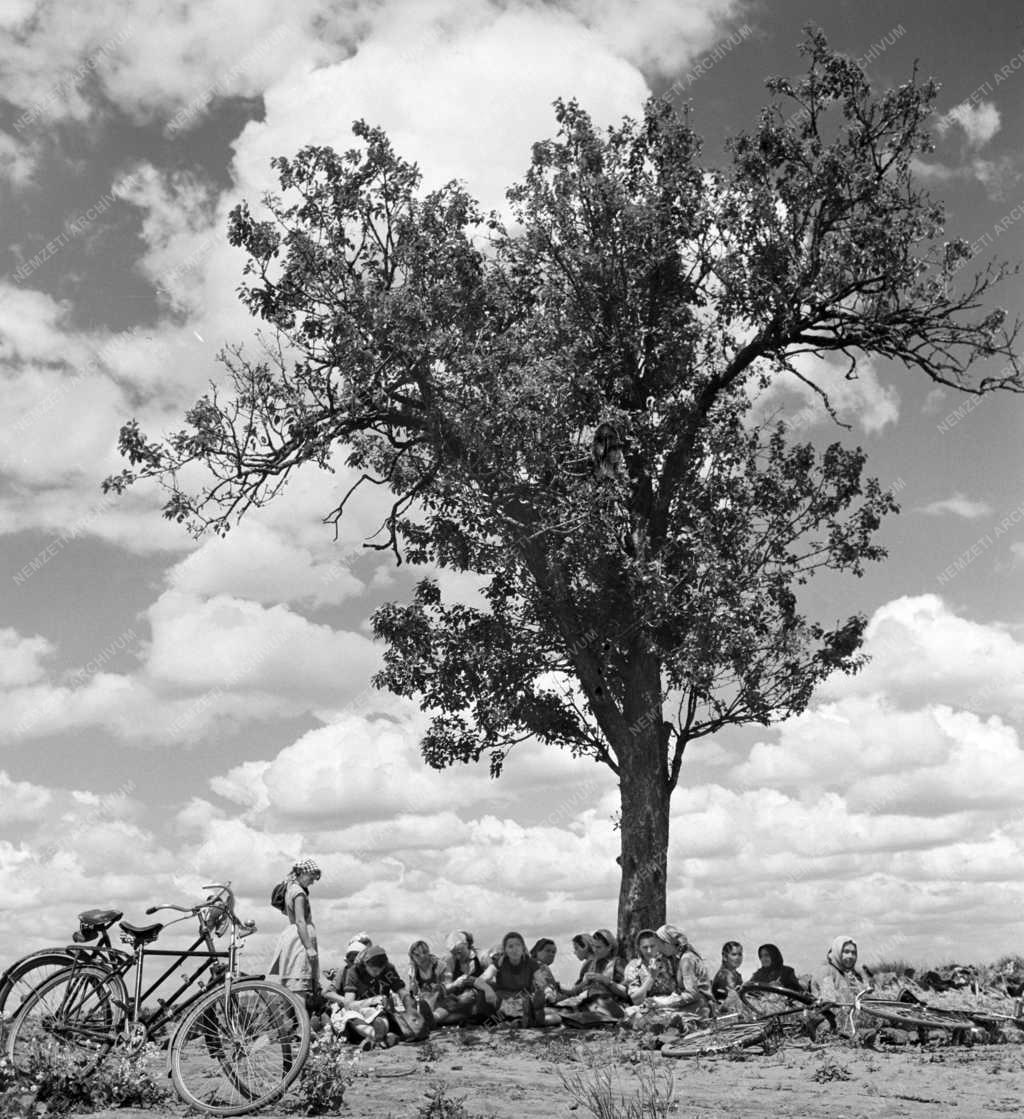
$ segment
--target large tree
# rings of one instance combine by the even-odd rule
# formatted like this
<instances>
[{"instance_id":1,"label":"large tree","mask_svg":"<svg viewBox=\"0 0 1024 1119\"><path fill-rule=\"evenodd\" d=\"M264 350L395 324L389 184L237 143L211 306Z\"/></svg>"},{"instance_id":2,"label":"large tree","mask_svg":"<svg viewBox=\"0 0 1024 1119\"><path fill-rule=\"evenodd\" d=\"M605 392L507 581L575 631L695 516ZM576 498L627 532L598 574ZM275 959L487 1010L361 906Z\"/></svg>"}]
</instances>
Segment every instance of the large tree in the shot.
<instances>
[{"instance_id":1,"label":"large tree","mask_svg":"<svg viewBox=\"0 0 1024 1119\"><path fill-rule=\"evenodd\" d=\"M209 393L187 413L185 430L151 443L133 421L120 434L130 468L105 484L118 489L141 477L158 478L169 490L165 513L198 531L226 531L237 517L274 497L293 470L311 463L329 470L340 450L363 484L389 491L384 547L410 563L478 573L485 583L486 609L442 601L436 579L420 580L412 603L385 605L372 620L387 649L377 684L418 699L433 717L421 751L434 768L487 758L495 775L514 744L530 737L610 766L621 790L620 934L664 921L670 800L688 744L728 725L763 724L800 712L825 675L858 668L864 618L813 619L800 611L799 588L823 568L855 575L884 554L873 537L893 498L863 474L865 455L838 442L819 450L760 418L750 402L779 378L797 376L823 392L808 356L838 355L855 377L859 355L892 358L943 384L976 393L1022 386L1013 326L982 302L1004 267L966 277L966 243L941 241L944 211L914 184L912 160L931 149L925 128L935 87L913 81L880 94L816 32L807 33L808 70L799 81L771 80L771 102L753 131L733 139L729 166L708 169L686 114L652 98L641 119L601 132L576 102L557 103L558 137L535 145L527 177L508 192L516 223L483 216L458 183L424 194L417 168L399 157L381 131L358 122L359 147L342 154L319 146L274 161L283 193L265 198L262 217L242 203L231 215L230 239L249 255L241 298L273 330L256 358L238 346L223 355L231 388ZM180 482L191 463L208 471L195 493ZM969 371L979 357L999 371L982 377ZM337 524L351 490L324 517Z\"/></svg>"}]
</instances>

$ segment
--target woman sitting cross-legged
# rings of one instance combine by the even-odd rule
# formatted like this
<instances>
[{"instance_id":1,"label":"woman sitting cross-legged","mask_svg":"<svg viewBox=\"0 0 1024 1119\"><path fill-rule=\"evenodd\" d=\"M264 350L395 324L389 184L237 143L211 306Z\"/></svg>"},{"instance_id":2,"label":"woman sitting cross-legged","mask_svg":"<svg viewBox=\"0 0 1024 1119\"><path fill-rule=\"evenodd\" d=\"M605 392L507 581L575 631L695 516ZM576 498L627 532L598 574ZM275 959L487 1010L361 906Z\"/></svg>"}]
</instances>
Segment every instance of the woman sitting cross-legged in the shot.
<instances>
[{"instance_id":1,"label":"woman sitting cross-legged","mask_svg":"<svg viewBox=\"0 0 1024 1119\"><path fill-rule=\"evenodd\" d=\"M434 1019L436 1024L454 1025L467 1024L485 1020L490 1012L484 993L476 989L475 980L484 973L485 967L474 950L471 934L463 930L456 930L446 938L447 955L442 962L441 996L434 1007Z\"/></svg>"},{"instance_id":2,"label":"woman sitting cross-legged","mask_svg":"<svg viewBox=\"0 0 1024 1119\"><path fill-rule=\"evenodd\" d=\"M530 956L538 964L537 979L544 987L546 1004L550 1005L559 1002L567 993L555 977L551 969L557 953L557 946L551 938L540 938L530 950Z\"/></svg>"},{"instance_id":3,"label":"woman sitting cross-legged","mask_svg":"<svg viewBox=\"0 0 1024 1119\"><path fill-rule=\"evenodd\" d=\"M739 991L743 982L739 969L743 961L743 947L738 941L727 941L722 948L721 965L712 982L712 994L718 1004L727 1011L742 1012L744 1008L740 1000Z\"/></svg>"},{"instance_id":4,"label":"woman sitting cross-legged","mask_svg":"<svg viewBox=\"0 0 1024 1119\"><path fill-rule=\"evenodd\" d=\"M833 1011L836 1031L845 1037L856 1037L858 1022L853 1014L856 996L871 986L857 966L858 952L856 941L850 936L837 936L832 941L826 955L826 961L812 978L811 993L821 1000L838 1004L841 1009ZM813 1035L822 1020L821 1016L808 1021L809 1032ZM865 1039L869 1044L877 1032L873 1029Z\"/></svg>"},{"instance_id":5,"label":"woman sitting cross-legged","mask_svg":"<svg viewBox=\"0 0 1024 1119\"><path fill-rule=\"evenodd\" d=\"M410 946L409 955L411 964L408 974L408 993L415 998L421 999L433 1010L444 995L445 963L430 952L429 944L422 939L416 941Z\"/></svg>"},{"instance_id":6,"label":"woman sitting cross-legged","mask_svg":"<svg viewBox=\"0 0 1024 1119\"><path fill-rule=\"evenodd\" d=\"M654 929L643 929L637 935L638 956L625 967L624 984L631 1004L626 1013L635 1029L667 1024L685 1002L678 984L674 957L666 956L661 941Z\"/></svg>"},{"instance_id":7,"label":"woman sitting cross-legged","mask_svg":"<svg viewBox=\"0 0 1024 1119\"><path fill-rule=\"evenodd\" d=\"M399 1040L395 1034L389 1033L386 1014L392 994L402 991L406 986L388 959L385 949L378 945L372 945L359 954L355 963L346 969L339 994L337 988L324 990L324 997L336 1006L332 1013L332 1024L335 1030L354 1042L359 1042L364 1049L370 1049L379 1044L392 1045Z\"/></svg>"},{"instance_id":8,"label":"woman sitting cross-legged","mask_svg":"<svg viewBox=\"0 0 1024 1119\"><path fill-rule=\"evenodd\" d=\"M716 1009L709 972L701 956L689 941L685 933L670 925L663 925L655 932L667 957L674 962L680 999L679 1006L700 1014L714 1014Z\"/></svg>"},{"instance_id":9,"label":"woman sitting cross-legged","mask_svg":"<svg viewBox=\"0 0 1024 1119\"><path fill-rule=\"evenodd\" d=\"M497 1019L515 1021L522 1025L560 1025L560 1018L557 1012L545 1005L545 993L544 978L539 964L528 955L524 938L518 932L508 932L502 940L500 957L474 983L484 994Z\"/></svg>"},{"instance_id":10,"label":"woman sitting cross-legged","mask_svg":"<svg viewBox=\"0 0 1024 1119\"><path fill-rule=\"evenodd\" d=\"M758 947L758 957L761 966L750 977L749 983L767 985L784 988L799 992L804 989L793 968L785 965L781 951L775 944L767 943Z\"/></svg>"}]
</instances>

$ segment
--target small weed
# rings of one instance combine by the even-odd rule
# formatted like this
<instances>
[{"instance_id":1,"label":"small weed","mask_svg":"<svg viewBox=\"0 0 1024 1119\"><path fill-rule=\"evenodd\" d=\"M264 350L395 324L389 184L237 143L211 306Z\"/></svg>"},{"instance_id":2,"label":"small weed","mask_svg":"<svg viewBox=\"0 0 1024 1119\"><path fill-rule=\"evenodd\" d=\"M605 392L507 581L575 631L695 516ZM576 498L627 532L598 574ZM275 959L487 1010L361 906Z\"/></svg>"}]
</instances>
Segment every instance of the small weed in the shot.
<instances>
[{"instance_id":1,"label":"small weed","mask_svg":"<svg viewBox=\"0 0 1024 1119\"><path fill-rule=\"evenodd\" d=\"M470 1113L465 1106L465 1097L456 1098L448 1095L446 1086L442 1083L437 1083L426 1093L426 1102L418 1107L416 1113L416 1119L488 1119L478 1113Z\"/></svg>"},{"instance_id":2,"label":"small weed","mask_svg":"<svg viewBox=\"0 0 1024 1119\"><path fill-rule=\"evenodd\" d=\"M417 1049L417 1060L425 1064L435 1063L441 1058L441 1051L428 1039L421 1043Z\"/></svg>"},{"instance_id":3,"label":"small weed","mask_svg":"<svg viewBox=\"0 0 1024 1119\"><path fill-rule=\"evenodd\" d=\"M848 1081L852 1079L852 1074L847 1067L835 1061L826 1058L813 1074L812 1079L820 1084L832 1081Z\"/></svg>"},{"instance_id":4,"label":"small weed","mask_svg":"<svg viewBox=\"0 0 1024 1119\"><path fill-rule=\"evenodd\" d=\"M338 1113L343 1104L345 1092L354 1078L351 1067L350 1049L343 1039L328 1031L315 1037L311 1044L309 1054L300 1076L299 1089L300 1104L304 1114L311 1116Z\"/></svg>"}]
</instances>

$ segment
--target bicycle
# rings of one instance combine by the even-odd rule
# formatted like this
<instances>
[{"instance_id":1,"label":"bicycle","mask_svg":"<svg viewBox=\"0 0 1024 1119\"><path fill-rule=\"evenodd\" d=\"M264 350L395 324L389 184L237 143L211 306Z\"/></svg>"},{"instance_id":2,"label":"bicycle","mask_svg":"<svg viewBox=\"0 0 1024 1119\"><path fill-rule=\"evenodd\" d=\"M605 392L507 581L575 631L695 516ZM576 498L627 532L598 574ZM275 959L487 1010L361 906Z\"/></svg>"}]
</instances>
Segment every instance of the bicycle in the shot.
<instances>
[{"instance_id":1,"label":"bicycle","mask_svg":"<svg viewBox=\"0 0 1024 1119\"><path fill-rule=\"evenodd\" d=\"M291 991L260 976L240 976L236 962L241 940L255 930L234 914L234 900L229 884L204 887L218 892L192 908L170 904L149 907L147 915L170 909L184 915L172 921L140 927L121 921L122 938L132 951L113 949L105 956L88 962L78 961L45 981L24 1002L7 1035L7 1055L16 1069L25 1070L49 1052L60 1051L86 1076L116 1045L132 1053L174 1024L168 1045L168 1064L174 1087L183 1101L206 1114L228 1116L252 1112L278 1099L298 1077L310 1049L310 1024L303 1000ZM199 938L185 951L150 948L165 928L194 917L199 921ZM202 959L201 966L153 1009L143 1004L187 959ZM174 957L172 964L144 992L143 985L144 962L148 956ZM217 951L212 938L229 934L228 951ZM125 975L134 967L133 996L128 996ZM208 981L186 997L186 992L208 973Z\"/></svg>"},{"instance_id":2,"label":"bicycle","mask_svg":"<svg viewBox=\"0 0 1024 1119\"><path fill-rule=\"evenodd\" d=\"M735 1021L735 1015L728 1015L663 1046L660 1050L662 1056L674 1058L702 1057L738 1051L761 1043L766 1055L776 1052L781 1044L783 1035L783 1019L791 1015L804 1014L812 1006L831 1019L831 1012L835 1010L851 1011L854 1018L862 1006L862 1002L874 988L869 988L858 994L852 1007L830 1002L823 1002L806 993L765 984L749 984L740 989L741 995L757 993L781 996L798 1005L775 1011L751 1021ZM724 1024L725 1017L732 1019Z\"/></svg>"},{"instance_id":3,"label":"bicycle","mask_svg":"<svg viewBox=\"0 0 1024 1119\"><path fill-rule=\"evenodd\" d=\"M108 935L109 928L123 916L123 911L94 909L78 914L79 928L72 937L74 943L41 949L18 959L0 974L0 1041L2 1041L10 1022L17 1016L26 998L47 979L79 960L91 961L109 951L115 952ZM88 943L99 938L97 945Z\"/></svg>"}]
</instances>

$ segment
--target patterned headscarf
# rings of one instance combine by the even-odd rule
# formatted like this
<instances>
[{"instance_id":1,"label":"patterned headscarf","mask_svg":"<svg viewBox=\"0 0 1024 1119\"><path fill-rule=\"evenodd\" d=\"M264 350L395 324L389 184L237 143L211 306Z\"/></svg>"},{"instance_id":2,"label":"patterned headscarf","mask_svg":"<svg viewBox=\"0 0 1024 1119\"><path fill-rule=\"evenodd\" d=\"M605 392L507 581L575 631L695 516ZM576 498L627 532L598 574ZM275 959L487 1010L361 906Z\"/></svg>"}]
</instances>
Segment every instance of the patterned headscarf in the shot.
<instances>
[{"instance_id":1,"label":"patterned headscarf","mask_svg":"<svg viewBox=\"0 0 1024 1119\"><path fill-rule=\"evenodd\" d=\"M319 879L322 875L322 871L318 864L311 858L305 858L294 863L292 869L292 874L296 876L303 873L312 873Z\"/></svg>"},{"instance_id":2,"label":"patterned headscarf","mask_svg":"<svg viewBox=\"0 0 1024 1119\"><path fill-rule=\"evenodd\" d=\"M856 963L852 969L848 969L844 967L841 961L841 954L846 944L853 944L856 949L857 945L855 940L852 936L844 935L833 938L826 955L827 962L836 969L842 972L851 971L856 972Z\"/></svg>"},{"instance_id":3,"label":"patterned headscarf","mask_svg":"<svg viewBox=\"0 0 1024 1119\"><path fill-rule=\"evenodd\" d=\"M609 929L597 929L593 935L594 940L601 939L609 948L609 954L614 956L617 950L618 942L614 934Z\"/></svg>"}]
</instances>

